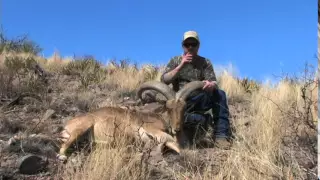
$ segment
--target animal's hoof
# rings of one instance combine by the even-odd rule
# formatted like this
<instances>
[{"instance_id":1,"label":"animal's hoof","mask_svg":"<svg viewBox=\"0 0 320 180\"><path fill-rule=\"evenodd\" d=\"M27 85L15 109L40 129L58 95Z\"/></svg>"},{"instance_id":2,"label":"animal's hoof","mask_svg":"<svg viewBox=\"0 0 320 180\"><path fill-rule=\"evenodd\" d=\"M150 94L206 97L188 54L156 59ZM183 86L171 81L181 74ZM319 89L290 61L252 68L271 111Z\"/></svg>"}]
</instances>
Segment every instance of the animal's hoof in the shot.
<instances>
[{"instance_id":1,"label":"animal's hoof","mask_svg":"<svg viewBox=\"0 0 320 180\"><path fill-rule=\"evenodd\" d=\"M65 155L63 155L57 154L57 159L62 162L65 162L67 160L67 156Z\"/></svg>"}]
</instances>

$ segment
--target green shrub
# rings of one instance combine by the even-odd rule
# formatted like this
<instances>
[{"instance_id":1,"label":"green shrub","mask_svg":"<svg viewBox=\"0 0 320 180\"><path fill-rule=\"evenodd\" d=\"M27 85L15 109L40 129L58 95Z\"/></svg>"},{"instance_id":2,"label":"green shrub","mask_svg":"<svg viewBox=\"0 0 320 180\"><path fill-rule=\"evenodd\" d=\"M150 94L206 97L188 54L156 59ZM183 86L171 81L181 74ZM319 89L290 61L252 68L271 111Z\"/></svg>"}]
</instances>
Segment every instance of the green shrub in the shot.
<instances>
[{"instance_id":1,"label":"green shrub","mask_svg":"<svg viewBox=\"0 0 320 180\"><path fill-rule=\"evenodd\" d=\"M80 79L82 86L87 87L91 84L94 83L99 83L105 79L106 77L106 70L102 66L96 59L91 56L83 56L85 57L75 58L72 62L68 63L65 67L63 67L62 73L66 75L75 75L80 77Z\"/></svg>"},{"instance_id":2,"label":"green shrub","mask_svg":"<svg viewBox=\"0 0 320 180\"><path fill-rule=\"evenodd\" d=\"M37 44L33 41L29 39L27 35L23 35L23 36L12 39L7 38L1 30L0 33L0 53L6 52L23 53L30 53L36 55L42 51L42 48Z\"/></svg>"},{"instance_id":3,"label":"green shrub","mask_svg":"<svg viewBox=\"0 0 320 180\"><path fill-rule=\"evenodd\" d=\"M0 92L1 96L8 97L14 96L15 94L23 92L33 92L37 93L37 92L41 93L45 92L47 87L44 83L35 73L34 67L36 63L35 59L31 57L26 58L18 56L11 56L5 58L4 64L5 68L1 68L0 75L0 79L1 83Z\"/></svg>"}]
</instances>

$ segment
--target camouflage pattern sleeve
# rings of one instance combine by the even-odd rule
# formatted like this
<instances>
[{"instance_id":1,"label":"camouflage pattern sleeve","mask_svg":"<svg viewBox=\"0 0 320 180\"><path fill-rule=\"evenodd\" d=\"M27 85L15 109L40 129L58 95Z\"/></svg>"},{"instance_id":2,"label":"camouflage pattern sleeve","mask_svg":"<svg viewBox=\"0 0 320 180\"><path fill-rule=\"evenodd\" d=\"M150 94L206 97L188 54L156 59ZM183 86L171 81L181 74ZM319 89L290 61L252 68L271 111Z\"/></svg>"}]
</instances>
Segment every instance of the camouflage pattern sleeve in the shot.
<instances>
[{"instance_id":1,"label":"camouflage pattern sleeve","mask_svg":"<svg viewBox=\"0 0 320 180\"><path fill-rule=\"evenodd\" d=\"M204 79L206 80L213 81L217 81L216 76L214 71L213 66L209 59L206 59L206 64L204 68Z\"/></svg>"},{"instance_id":2,"label":"camouflage pattern sleeve","mask_svg":"<svg viewBox=\"0 0 320 180\"><path fill-rule=\"evenodd\" d=\"M173 76L167 76L171 79L165 78L165 76L164 75L170 72L176 68L179 64L179 62L180 64L179 59L180 61L179 56L174 56L176 57L172 57L166 67L163 74L161 76L161 82L163 82L167 84L169 84L169 83L172 79L173 78L175 77Z\"/></svg>"}]
</instances>

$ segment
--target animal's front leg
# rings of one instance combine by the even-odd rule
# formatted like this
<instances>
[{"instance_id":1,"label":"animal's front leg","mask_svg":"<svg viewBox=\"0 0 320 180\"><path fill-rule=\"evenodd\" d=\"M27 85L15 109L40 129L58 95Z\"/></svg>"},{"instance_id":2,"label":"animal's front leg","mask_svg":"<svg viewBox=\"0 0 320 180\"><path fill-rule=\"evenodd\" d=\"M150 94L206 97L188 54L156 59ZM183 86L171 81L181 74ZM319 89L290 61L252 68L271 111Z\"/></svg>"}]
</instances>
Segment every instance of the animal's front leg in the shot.
<instances>
[{"instance_id":1,"label":"animal's front leg","mask_svg":"<svg viewBox=\"0 0 320 180\"><path fill-rule=\"evenodd\" d=\"M70 133L66 130L63 130L60 135L60 141L62 141L61 148L60 146L59 154L57 154L57 158L62 161L66 161L67 159L66 152L69 147L74 143L79 136L83 134L81 130L81 133L76 130L72 131L72 133Z\"/></svg>"},{"instance_id":2,"label":"animal's front leg","mask_svg":"<svg viewBox=\"0 0 320 180\"><path fill-rule=\"evenodd\" d=\"M61 161L65 161L67 160L67 156L65 155L66 151L70 146L73 141L72 142L71 136L68 132L67 130L63 130L60 134L59 141L63 142L62 143L58 154L57 153L57 158Z\"/></svg>"}]
</instances>

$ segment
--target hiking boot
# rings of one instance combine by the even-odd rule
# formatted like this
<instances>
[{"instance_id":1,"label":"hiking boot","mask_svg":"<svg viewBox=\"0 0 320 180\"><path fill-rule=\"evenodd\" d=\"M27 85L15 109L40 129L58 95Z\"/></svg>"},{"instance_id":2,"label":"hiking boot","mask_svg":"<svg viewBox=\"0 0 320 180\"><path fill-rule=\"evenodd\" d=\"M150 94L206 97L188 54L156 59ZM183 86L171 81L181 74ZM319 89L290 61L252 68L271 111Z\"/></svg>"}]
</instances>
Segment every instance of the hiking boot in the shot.
<instances>
[{"instance_id":1,"label":"hiking boot","mask_svg":"<svg viewBox=\"0 0 320 180\"><path fill-rule=\"evenodd\" d=\"M228 140L227 138L216 138L214 145L215 147L220 149L229 150L231 146L231 144Z\"/></svg>"}]
</instances>

